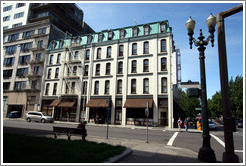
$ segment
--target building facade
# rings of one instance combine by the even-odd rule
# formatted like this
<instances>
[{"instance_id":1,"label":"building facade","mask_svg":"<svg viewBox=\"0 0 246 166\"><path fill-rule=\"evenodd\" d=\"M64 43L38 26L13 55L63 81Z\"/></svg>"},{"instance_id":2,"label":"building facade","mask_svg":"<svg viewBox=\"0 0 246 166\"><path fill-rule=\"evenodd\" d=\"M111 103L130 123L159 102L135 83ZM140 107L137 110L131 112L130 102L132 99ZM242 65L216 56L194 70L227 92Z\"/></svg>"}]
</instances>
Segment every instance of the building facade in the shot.
<instances>
[{"instance_id":1,"label":"building facade","mask_svg":"<svg viewBox=\"0 0 246 166\"><path fill-rule=\"evenodd\" d=\"M41 92L45 60L45 51L50 41L63 38L64 39L68 34L75 35L82 34L81 32L83 28L83 14L82 10L78 9L76 5L72 4L56 4L38 3L34 4L30 3L5 3L3 6L3 18L9 16L10 19L3 22L4 29L3 32L3 47L2 51L3 55L2 61L3 65L3 117L5 117L12 111L18 111L20 116L24 118L27 111L40 111ZM13 20L10 18L15 17L15 14L21 12L25 13L20 17ZM22 22L19 26L11 26L16 23L15 20L18 20ZM68 11L68 14L63 14L60 10ZM59 12L54 13L55 9L60 9ZM90 27L89 32L93 31Z\"/></svg>"},{"instance_id":2,"label":"building facade","mask_svg":"<svg viewBox=\"0 0 246 166\"><path fill-rule=\"evenodd\" d=\"M42 111L52 115L56 120L71 121L80 121L84 119L91 123L106 123L108 115L110 124L131 125L147 125L145 110L149 106L149 124L153 126L167 126L172 128L177 114L174 103L177 92L179 73L178 62L177 58L180 57L180 53L174 46L172 30L167 20L163 21L114 29L77 36L67 39L53 40L49 44L45 61L45 67L41 95L42 104L41 109Z\"/></svg>"}]
</instances>

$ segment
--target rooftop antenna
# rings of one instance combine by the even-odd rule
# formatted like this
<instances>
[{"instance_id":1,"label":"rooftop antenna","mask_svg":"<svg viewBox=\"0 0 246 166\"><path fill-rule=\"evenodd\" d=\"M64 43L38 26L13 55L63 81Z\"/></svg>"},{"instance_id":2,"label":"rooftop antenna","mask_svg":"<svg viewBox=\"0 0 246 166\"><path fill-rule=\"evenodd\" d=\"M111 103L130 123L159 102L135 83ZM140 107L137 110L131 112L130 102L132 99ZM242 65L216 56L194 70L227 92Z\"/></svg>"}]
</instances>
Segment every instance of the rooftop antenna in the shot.
<instances>
[{"instance_id":1,"label":"rooftop antenna","mask_svg":"<svg viewBox=\"0 0 246 166\"><path fill-rule=\"evenodd\" d=\"M134 19L134 23L137 25L136 19Z\"/></svg>"}]
</instances>

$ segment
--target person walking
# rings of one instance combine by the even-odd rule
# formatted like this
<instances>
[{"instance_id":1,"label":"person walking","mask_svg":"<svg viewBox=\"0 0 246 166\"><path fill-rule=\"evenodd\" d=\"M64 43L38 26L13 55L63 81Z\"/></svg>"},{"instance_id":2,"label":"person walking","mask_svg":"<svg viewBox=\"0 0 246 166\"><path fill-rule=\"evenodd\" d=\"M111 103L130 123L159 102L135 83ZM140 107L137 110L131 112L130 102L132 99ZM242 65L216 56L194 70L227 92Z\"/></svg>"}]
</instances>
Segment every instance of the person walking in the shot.
<instances>
[{"instance_id":1,"label":"person walking","mask_svg":"<svg viewBox=\"0 0 246 166\"><path fill-rule=\"evenodd\" d=\"M184 124L186 132L188 132L188 127L189 121L187 117L184 122Z\"/></svg>"},{"instance_id":2,"label":"person walking","mask_svg":"<svg viewBox=\"0 0 246 166\"><path fill-rule=\"evenodd\" d=\"M180 117L178 121L177 120L179 131L181 131L181 129L182 121Z\"/></svg>"}]
</instances>

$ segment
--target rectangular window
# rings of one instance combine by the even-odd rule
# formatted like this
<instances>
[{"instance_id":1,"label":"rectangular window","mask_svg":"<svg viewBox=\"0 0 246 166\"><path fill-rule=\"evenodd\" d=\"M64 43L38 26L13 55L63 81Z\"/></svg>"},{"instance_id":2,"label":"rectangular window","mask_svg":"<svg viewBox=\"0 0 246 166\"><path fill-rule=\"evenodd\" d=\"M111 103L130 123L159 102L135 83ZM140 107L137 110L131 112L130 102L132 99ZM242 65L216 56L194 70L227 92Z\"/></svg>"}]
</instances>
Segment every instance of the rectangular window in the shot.
<instances>
[{"instance_id":1,"label":"rectangular window","mask_svg":"<svg viewBox=\"0 0 246 166\"><path fill-rule=\"evenodd\" d=\"M45 95L48 95L49 91L50 84L48 82L46 85Z\"/></svg>"},{"instance_id":2,"label":"rectangular window","mask_svg":"<svg viewBox=\"0 0 246 166\"><path fill-rule=\"evenodd\" d=\"M71 89L71 93L74 94L75 93L75 89L76 83L74 82L72 82Z\"/></svg>"},{"instance_id":3,"label":"rectangular window","mask_svg":"<svg viewBox=\"0 0 246 166\"><path fill-rule=\"evenodd\" d=\"M102 42L103 40L103 34L102 33L98 35L98 42Z\"/></svg>"},{"instance_id":4,"label":"rectangular window","mask_svg":"<svg viewBox=\"0 0 246 166\"><path fill-rule=\"evenodd\" d=\"M24 16L24 12L19 12L21 13L18 13L14 15L14 19L20 18Z\"/></svg>"},{"instance_id":5,"label":"rectangular window","mask_svg":"<svg viewBox=\"0 0 246 166\"><path fill-rule=\"evenodd\" d=\"M149 33L149 26L147 25L145 26L144 27L144 35L148 35Z\"/></svg>"},{"instance_id":6,"label":"rectangular window","mask_svg":"<svg viewBox=\"0 0 246 166\"><path fill-rule=\"evenodd\" d=\"M143 87L143 93L149 93L149 79L146 78L142 81L144 81L143 84L144 89Z\"/></svg>"},{"instance_id":7,"label":"rectangular window","mask_svg":"<svg viewBox=\"0 0 246 166\"><path fill-rule=\"evenodd\" d=\"M111 47L107 47L107 58L111 58Z\"/></svg>"},{"instance_id":8,"label":"rectangular window","mask_svg":"<svg viewBox=\"0 0 246 166\"><path fill-rule=\"evenodd\" d=\"M131 82L131 94L136 94L136 79L132 79Z\"/></svg>"},{"instance_id":9,"label":"rectangular window","mask_svg":"<svg viewBox=\"0 0 246 166\"><path fill-rule=\"evenodd\" d=\"M18 8L26 5L24 4L26 3L17 3L16 6L16 8Z\"/></svg>"},{"instance_id":10,"label":"rectangular window","mask_svg":"<svg viewBox=\"0 0 246 166\"><path fill-rule=\"evenodd\" d=\"M32 47L33 43L31 42L29 43L27 43L21 44L21 52L28 52Z\"/></svg>"},{"instance_id":11,"label":"rectangular window","mask_svg":"<svg viewBox=\"0 0 246 166\"><path fill-rule=\"evenodd\" d=\"M139 28L135 27L133 29L133 37L137 37L138 35L138 29Z\"/></svg>"},{"instance_id":12,"label":"rectangular window","mask_svg":"<svg viewBox=\"0 0 246 166\"><path fill-rule=\"evenodd\" d=\"M105 80L105 94L109 94L110 81L109 83L108 79L106 82Z\"/></svg>"},{"instance_id":13,"label":"rectangular window","mask_svg":"<svg viewBox=\"0 0 246 166\"><path fill-rule=\"evenodd\" d=\"M167 63L166 58L161 58L161 71L164 71L168 68L166 68Z\"/></svg>"},{"instance_id":14,"label":"rectangular window","mask_svg":"<svg viewBox=\"0 0 246 166\"><path fill-rule=\"evenodd\" d=\"M38 34L46 34L46 27L44 28L38 29Z\"/></svg>"},{"instance_id":15,"label":"rectangular window","mask_svg":"<svg viewBox=\"0 0 246 166\"><path fill-rule=\"evenodd\" d=\"M117 92L118 94L122 94L122 80L118 80L117 83Z\"/></svg>"},{"instance_id":16,"label":"rectangular window","mask_svg":"<svg viewBox=\"0 0 246 166\"><path fill-rule=\"evenodd\" d=\"M33 89L33 90L37 88L37 80L33 80L31 84L31 89Z\"/></svg>"},{"instance_id":17,"label":"rectangular window","mask_svg":"<svg viewBox=\"0 0 246 166\"><path fill-rule=\"evenodd\" d=\"M100 75L100 64L97 64L96 67L96 71L95 75Z\"/></svg>"},{"instance_id":18,"label":"rectangular window","mask_svg":"<svg viewBox=\"0 0 246 166\"><path fill-rule=\"evenodd\" d=\"M39 66L35 66L33 70L34 71L34 75L37 75L35 76L39 75Z\"/></svg>"},{"instance_id":19,"label":"rectangular window","mask_svg":"<svg viewBox=\"0 0 246 166\"><path fill-rule=\"evenodd\" d=\"M26 81L21 81L19 82L15 82L14 89L15 90L22 90L26 89Z\"/></svg>"},{"instance_id":20,"label":"rectangular window","mask_svg":"<svg viewBox=\"0 0 246 166\"><path fill-rule=\"evenodd\" d=\"M84 94L84 96L87 92L87 81L84 81L83 85L83 89L82 94Z\"/></svg>"},{"instance_id":21,"label":"rectangular window","mask_svg":"<svg viewBox=\"0 0 246 166\"><path fill-rule=\"evenodd\" d=\"M13 24L12 27L13 28L18 27L22 25L22 23L15 23L17 24Z\"/></svg>"},{"instance_id":22,"label":"rectangular window","mask_svg":"<svg viewBox=\"0 0 246 166\"><path fill-rule=\"evenodd\" d=\"M108 40L111 40L113 37L113 32L108 32Z\"/></svg>"},{"instance_id":23,"label":"rectangular window","mask_svg":"<svg viewBox=\"0 0 246 166\"><path fill-rule=\"evenodd\" d=\"M44 47L43 46L43 40L39 41L38 42L37 47L40 48Z\"/></svg>"},{"instance_id":24,"label":"rectangular window","mask_svg":"<svg viewBox=\"0 0 246 166\"><path fill-rule=\"evenodd\" d=\"M41 53L37 53L35 57L36 62L37 61L40 61L42 57L42 54Z\"/></svg>"},{"instance_id":25,"label":"rectangular window","mask_svg":"<svg viewBox=\"0 0 246 166\"><path fill-rule=\"evenodd\" d=\"M123 56L123 53L124 47L125 46L121 45L119 47L119 56Z\"/></svg>"},{"instance_id":26,"label":"rectangular window","mask_svg":"<svg viewBox=\"0 0 246 166\"><path fill-rule=\"evenodd\" d=\"M137 43L133 43L135 44L132 44L132 55L137 55Z\"/></svg>"},{"instance_id":27,"label":"rectangular window","mask_svg":"<svg viewBox=\"0 0 246 166\"><path fill-rule=\"evenodd\" d=\"M17 34L13 34L8 36L8 40L9 42L14 41L18 39L19 39L19 33Z\"/></svg>"},{"instance_id":28,"label":"rectangular window","mask_svg":"<svg viewBox=\"0 0 246 166\"><path fill-rule=\"evenodd\" d=\"M161 81L161 93L167 93L167 78L162 78Z\"/></svg>"},{"instance_id":29,"label":"rectangular window","mask_svg":"<svg viewBox=\"0 0 246 166\"><path fill-rule=\"evenodd\" d=\"M10 16L7 16L3 17L3 22L8 21L10 20Z\"/></svg>"},{"instance_id":30,"label":"rectangular window","mask_svg":"<svg viewBox=\"0 0 246 166\"><path fill-rule=\"evenodd\" d=\"M101 48L98 48L97 51L97 59L101 59Z\"/></svg>"},{"instance_id":31,"label":"rectangular window","mask_svg":"<svg viewBox=\"0 0 246 166\"><path fill-rule=\"evenodd\" d=\"M90 54L90 50L86 50L86 55L85 60L89 60Z\"/></svg>"},{"instance_id":32,"label":"rectangular window","mask_svg":"<svg viewBox=\"0 0 246 166\"><path fill-rule=\"evenodd\" d=\"M8 29L8 26L4 26L3 29L4 30Z\"/></svg>"},{"instance_id":33,"label":"rectangular window","mask_svg":"<svg viewBox=\"0 0 246 166\"><path fill-rule=\"evenodd\" d=\"M132 62L132 73L136 73L137 71L137 62L138 61L134 60Z\"/></svg>"},{"instance_id":34,"label":"rectangular window","mask_svg":"<svg viewBox=\"0 0 246 166\"><path fill-rule=\"evenodd\" d=\"M90 35L88 36L87 37L87 44L91 44L92 38L92 36Z\"/></svg>"},{"instance_id":35,"label":"rectangular window","mask_svg":"<svg viewBox=\"0 0 246 166\"><path fill-rule=\"evenodd\" d=\"M96 81L95 84L94 93L96 96L99 92L99 81Z\"/></svg>"},{"instance_id":36,"label":"rectangular window","mask_svg":"<svg viewBox=\"0 0 246 166\"><path fill-rule=\"evenodd\" d=\"M166 51L166 40L164 39L162 40L161 41L161 52L162 52Z\"/></svg>"},{"instance_id":37,"label":"rectangular window","mask_svg":"<svg viewBox=\"0 0 246 166\"><path fill-rule=\"evenodd\" d=\"M84 71L84 76L88 76L89 68L88 64L87 66L86 64Z\"/></svg>"},{"instance_id":38,"label":"rectangular window","mask_svg":"<svg viewBox=\"0 0 246 166\"><path fill-rule=\"evenodd\" d=\"M23 39L28 38L34 35L34 30L30 31L23 32L23 34L22 38L25 38Z\"/></svg>"},{"instance_id":39,"label":"rectangular window","mask_svg":"<svg viewBox=\"0 0 246 166\"><path fill-rule=\"evenodd\" d=\"M11 69L9 70L3 70L3 78L5 79L9 79L7 78L12 77L12 74L13 70Z\"/></svg>"},{"instance_id":40,"label":"rectangular window","mask_svg":"<svg viewBox=\"0 0 246 166\"><path fill-rule=\"evenodd\" d=\"M118 62L118 74L122 74L123 72L123 62Z\"/></svg>"},{"instance_id":41,"label":"rectangular window","mask_svg":"<svg viewBox=\"0 0 246 166\"><path fill-rule=\"evenodd\" d=\"M111 65L112 64L108 63L106 65L106 75L110 75L110 71Z\"/></svg>"},{"instance_id":42,"label":"rectangular window","mask_svg":"<svg viewBox=\"0 0 246 166\"><path fill-rule=\"evenodd\" d=\"M121 29L120 32L120 39L124 39L125 30L123 29Z\"/></svg>"},{"instance_id":43,"label":"rectangular window","mask_svg":"<svg viewBox=\"0 0 246 166\"><path fill-rule=\"evenodd\" d=\"M10 82L4 82L3 85L3 90L9 90L10 86Z\"/></svg>"},{"instance_id":44,"label":"rectangular window","mask_svg":"<svg viewBox=\"0 0 246 166\"><path fill-rule=\"evenodd\" d=\"M148 72L149 70L149 60L147 59L145 59L143 63L143 67L144 65L143 70L144 72Z\"/></svg>"},{"instance_id":45,"label":"rectangular window","mask_svg":"<svg viewBox=\"0 0 246 166\"><path fill-rule=\"evenodd\" d=\"M59 68L56 68L55 73L55 78L58 78L59 72Z\"/></svg>"},{"instance_id":46,"label":"rectangular window","mask_svg":"<svg viewBox=\"0 0 246 166\"><path fill-rule=\"evenodd\" d=\"M6 49L6 54L14 54L15 53L17 49L17 45L13 45L15 46L7 46Z\"/></svg>"},{"instance_id":47,"label":"rectangular window","mask_svg":"<svg viewBox=\"0 0 246 166\"><path fill-rule=\"evenodd\" d=\"M8 6L7 6L3 8L3 12L4 12L8 11L12 9L12 5Z\"/></svg>"},{"instance_id":48,"label":"rectangular window","mask_svg":"<svg viewBox=\"0 0 246 166\"><path fill-rule=\"evenodd\" d=\"M26 64L30 61L31 55L26 55L24 56L20 56L19 59L18 64L21 65L28 65Z\"/></svg>"},{"instance_id":49,"label":"rectangular window","mask_svg":"<svg viewBox=\"0 0 246 166\"><path fill-rule=\"evenodd\" d=\"M6 67L13 66L14 65L15 57L10 57L12 58L5 58L4 60L4 64L2 64Z\"/></svg>"},{"instance_id":50,"label":"rectangular window","mask_svg":"<svg viewBox=\"0 0 246 166\"><path fill-rule=\"evenodd\" d=\"M28 68L19 68L21 69L17 69L16 76L21 78L26 76L28 73Z\"/></svg>"},{"instance_id":51,"label":"rectangular window","mask_svg":"<svg viewBox=\"0 0 246 166\"><path fill-rule=\"evenodd\" d=\"M149 52L149 42L144 42L144 54L148 54Z\"/></svg>"}]
</instances>

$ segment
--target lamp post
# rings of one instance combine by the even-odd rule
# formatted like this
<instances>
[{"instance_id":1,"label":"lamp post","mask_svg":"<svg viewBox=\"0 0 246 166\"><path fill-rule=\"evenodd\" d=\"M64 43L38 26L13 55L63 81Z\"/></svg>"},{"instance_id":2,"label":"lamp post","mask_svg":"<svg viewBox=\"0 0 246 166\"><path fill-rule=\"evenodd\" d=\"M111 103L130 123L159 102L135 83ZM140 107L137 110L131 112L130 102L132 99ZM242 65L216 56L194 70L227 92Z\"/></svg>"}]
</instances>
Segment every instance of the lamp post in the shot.
<instances>
[{"instance_id":1,"label":"lamp post","mask_svg":"<svg viewBox=\"0 0 246 166\"><path fill-rule=\"evenodd\" d=\"M195 46L198 47L200 63L200 71L201 83L202 113L202 117L203 135L202 133L203 142L202 146L199 151L198 158L199 160L207 162L216 162L216 159L215 154L213 150L210 145L210 138L208 122L207 101L206 84L205 65L204 58L205 60L205 55L204 53L206 48L205 46L209 44L210 40L213 48L214 44L214 36L216 21L216 17L215 17L211 14L208 18L206 22L209 29L210 34L208 38L204 41L205 38L202 33L202 29L200 29L200 36L198 37L199 41L195 41L197 40L193 37L194 32L193 31L195 27L195 22L190 16L190 18L186 23L186 27L188 31L190 48L191 50L193 42Z\"/></svg>"}]
</instances>

